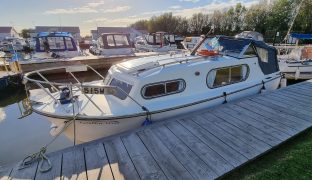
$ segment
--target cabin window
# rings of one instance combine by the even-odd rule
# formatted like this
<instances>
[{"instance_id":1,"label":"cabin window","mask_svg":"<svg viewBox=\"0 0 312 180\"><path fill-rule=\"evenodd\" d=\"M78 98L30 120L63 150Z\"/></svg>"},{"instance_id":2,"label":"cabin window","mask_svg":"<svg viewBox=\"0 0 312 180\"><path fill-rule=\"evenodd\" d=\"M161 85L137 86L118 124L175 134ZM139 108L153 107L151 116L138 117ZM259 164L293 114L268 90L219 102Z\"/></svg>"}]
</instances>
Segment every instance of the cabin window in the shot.
<instances>
[{"instance_id":1,"label":"cabin window","mask_svg":"<svg viewBox=\"0 0 312 180\"><path fill-rule=\"evenodd\" d=\"M268 63L268 50L264 49L265 48L256 47L258 54L259 57L262 62Z\"/></svg>"},{"instance_id":2,"label":"cabin window","mask_svg":"<svg viewBox=\"0 0 312 180\"><path fill-rule=\"evenodd\" d=\"M123 100L127 98L127 94L129 94L132 88L132 85L129 84L120 80L113 78L110 83L110 86L114 86L118 87L117 90L117 92L115 96Z\"/></svg>"},{"instance_id":3,"label":"cabin window","mask_svg":"<svg viewBox=\"0 0 312 180\"><path fill-rule=\"evenodd\" d=\"M129 45L128 41L127 36L121 35L114 35L116 46L129 46Z\"/></svg>"},{"instance_id":4,"label":"cabin window","mask_svg":"<svg viewBox=\"0 0 312 180\"><path fill-rule=\"evenodd\" d=\"M223 68L215 69L211 70L208 74L207 79L207 84L209 88L215 88L231 84L243 81L247 79L248 74L249 70L247 65L238 65L240 66L235 66Z\"/></svg>"},{"instance_id":5,"label":"cabin window","mask_svg":"<svg viewBox=\"0 0 312 180\"><path fill-rule=\"evenodd\" d=\"M65 41L67 49L74 49L73 42L72 44L72 39L69 37L65 37Z\"/></svg>"},{"instance_id":6,"label":"cabin window","mask_svg":"<svg viewBox=\"0 0 312 180\"><path fill-rule=\"evenodd\" d=\"M49 46L50 49L53 50L64 50L65 48L64 40L63 37L47 37L48 42Z\"/></svg>"},{"instance_id":7,"label":"cabin window","mask_svg":"<svg viewBox=\"0 0 312 180\"><path fill-rule=\"evenodd\" d=\"M115 46L114 39L113 35L109 35L108 34L107 39L108 46Z\"/></svg>"},{"instance_id":8,"label":"cabin window","mask_svg":"<svg viewBox=\"0 0 312 180\"><path fill-rule=\"evenodd\" d=\"M185 89L185 81L180 79L180 80L169 81L157 83L150 85L143 86L142 93L143 98L148 99L149 99L162 96L173 94L181 92Z\"/></svg>"}]
</instances>

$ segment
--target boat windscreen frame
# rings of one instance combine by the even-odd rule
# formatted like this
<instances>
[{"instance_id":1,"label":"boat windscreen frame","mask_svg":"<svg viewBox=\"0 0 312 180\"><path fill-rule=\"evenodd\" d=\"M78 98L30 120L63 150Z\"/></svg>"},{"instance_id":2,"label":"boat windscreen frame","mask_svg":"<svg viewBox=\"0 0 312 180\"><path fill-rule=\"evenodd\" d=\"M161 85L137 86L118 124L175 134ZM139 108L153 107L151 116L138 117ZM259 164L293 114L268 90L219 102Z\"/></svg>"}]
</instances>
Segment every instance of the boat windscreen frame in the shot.
<instances>
[{"instance_id":1,"label":"boat windscreen frame","mask_svg":"<svg viewBox=\"0 0 312 180\"><path fill-rule=\"evenodd\" d=\"M102 38L103 45L102 43L101 48L106 49L117 49L128 48L132 48L130 40L129 34L117 33L104 33L98 38ZM116 43L115 39L115 35L118 35L125 36L127 40L128 45L117 46ZM112 46L108 45L108 42L107 37L109 36L112 35L114 40L114 46Z\"/></svg>"},{"instance_id":2,"label":"boat windscreen frame","mask_svg":"<svg viewBox=\"0 0 312 180\"><path fill-rule=\"evenodd\" d=\"M47 51L43 46L43 50L40 48L42 47L40 41L40 39L44 39L42 40L48 42L48 38L50 37L54 37L63 38L64 48L65 49L53 49L49 48L48 51L54 52L72 51L77 51L78 49L76 44L74 40L71 36L61 36L63 35L57 36L53 36L49 35L51 36L40 36L36 37L36 52L45 52ZM73 48L68 48L67 45L65 38L70 38L70 40L72 44Z\"/></svg>"}]
</instances>

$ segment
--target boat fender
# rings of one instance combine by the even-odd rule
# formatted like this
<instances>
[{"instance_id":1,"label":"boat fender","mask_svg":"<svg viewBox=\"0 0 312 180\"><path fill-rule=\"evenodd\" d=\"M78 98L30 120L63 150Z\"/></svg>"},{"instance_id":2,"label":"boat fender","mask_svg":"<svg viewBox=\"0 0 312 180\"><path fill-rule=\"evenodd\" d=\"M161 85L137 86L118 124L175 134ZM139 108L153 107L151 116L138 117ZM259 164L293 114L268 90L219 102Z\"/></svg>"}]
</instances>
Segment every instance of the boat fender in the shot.
<instances>
[{"instance_id":1,"label":"boat fender","mask_svg":"<svg viewBox=\"0 0 312 180\"><path fill-rule=\"evenodd\" d=\"M223 92L224 100L223 104L226 104L227 102L227 93L225 92Z\"/></svg>"},{"instance_id":2,"label":"boat fender","mask_svg":"<svg viewBox=\"0 0 312 180\"><path fill-rule=\"evenodd\" d=\"M295 75L295 79L296 81L299 77L300 76L300 72L299 67L296 69Z\"/></svg>"},{"instance_id":3,"label":"boat fender","mask_svg":"<svg viewBox=\"0 0 312 180\"><path fill-rule=\"evenodd\" d=\"M59 98L61 104L67 104L71 103L70 92L69 88L67 87L65 87L61 89L60 98L60 100Z\"/></svg>"},{"instance_id":4,"label":"boat fender","mask_svg":"<svg viewBox=\"0 0 312 180\"><path fill-rule=\"evenodd\" d=\"M148 109L144 106L140 107L142 108L142 110L146 112L146 117L142 124L140 125L143 126L147 126L152 124L151 118L151 114Z\"/></svg>"},{"instance_id":5,"label":"boat fender","mask_svg":"<svg viewBox=\"0 0 312 180\"><path fill-rule=\"evenodd\" d=\"M260 90L260 94L265 93L267 91L265 87L265 83L262 79L262 88Z\"/></svg>"},{"instance_id":6,"label":"boat fender","mask_svg":"<svg viewBox=\"0 0 312 180\"><path fill-rule=\"evenodd\" d=\"M280 88L282 88L287 86L287 78L286 80L285 75L283 75L280 82Z\"/></svg>"}]
</instances>

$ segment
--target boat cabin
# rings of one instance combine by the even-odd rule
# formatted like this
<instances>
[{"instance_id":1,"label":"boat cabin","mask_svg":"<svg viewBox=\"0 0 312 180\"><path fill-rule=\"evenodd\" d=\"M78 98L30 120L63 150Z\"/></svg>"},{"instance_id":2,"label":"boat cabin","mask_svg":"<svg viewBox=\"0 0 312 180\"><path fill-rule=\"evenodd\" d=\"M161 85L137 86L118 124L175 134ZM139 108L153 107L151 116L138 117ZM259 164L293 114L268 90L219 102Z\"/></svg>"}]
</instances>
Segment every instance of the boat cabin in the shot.
<instances>
[{"instance_id":1,"label":"boat cabin","mask_svg":"<svg viewBox=\"0 0 312 180\"><path fill-rule=\"evenodd\" d=\"M94 45L93 43L93 47L90 48L91 53L96 54L94 55L112 56L125 55L129 55L133 56L134 55L134 51L133 47L130 42L130 36L129 34L121 33L103 33L98 39Z\"/></svg>"},{"instance_id":2,"label":"boat cabin","mask_svg":"<svg viewBox=\"0 0 312 180\"><path fill-rule=\"evenodd\" d=\"M145 35L136 41L135 44L136 49L140 51L140 50L144 51L157 52L176 50L177 48L175 37L174 35L169 34L165 32L157 32L151 34Z\"/></svg>"},{"instance_id":3,"label":"boat cabin","mask_svg":"<svg viewBox=\"0 0 312 180\"><path fill-rule=\"evenodd\" d=\"M60 57L72 57L79 56L79 49L75 41L70 33L66 32L51 32L53 33L47 32L42 32L37 35L36 40L36 53L53 53Z\"/></svg>"}]
</instances>

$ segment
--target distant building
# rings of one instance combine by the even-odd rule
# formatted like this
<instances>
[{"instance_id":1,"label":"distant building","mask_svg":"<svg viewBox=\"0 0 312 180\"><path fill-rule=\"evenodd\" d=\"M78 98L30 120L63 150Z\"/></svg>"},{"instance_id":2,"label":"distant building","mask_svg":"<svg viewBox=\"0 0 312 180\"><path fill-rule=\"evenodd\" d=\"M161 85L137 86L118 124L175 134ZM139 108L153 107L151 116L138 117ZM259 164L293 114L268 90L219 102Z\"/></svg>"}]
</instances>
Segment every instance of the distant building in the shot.
<instances>
[{"instance_id":1,"label":"distant building","mask_svg":"<svg viewBox=\"0 0 312 180\"><path fill-rule=\"evenodd\" d=\"M144 30L137 30L133 28L129 27L98 27L97 30L91 30L92 37L94 40L98 38L100 34L105 33L125 33L130 34L130 40L132 40L133 41L135 37L141 36L146 33L148 32Z\"/></svg>"},{"instance_id":2,"label":"distant building","mask_svg":"<svg viewBox=\"0 0 312 180\"><path fill-rule=\"evenodd\" d=\"M71 33L74 39L78 41L80 41L81 40L80 29L79 27L63 26L37 26L35 27L35 31L36 33L45 32L67 32Z\"/></svg>"},{"instance_id":3,"label":"distant building","mask_svg":"<svg viewBox=\"0 0 312 180\"><path fill-rule=\"evenodd\" d=\"M1 27L0 25L0 40L2 40L6 38L19 37L20 37L16 30L12 27Z\"/></svg>"}]
</instances>

